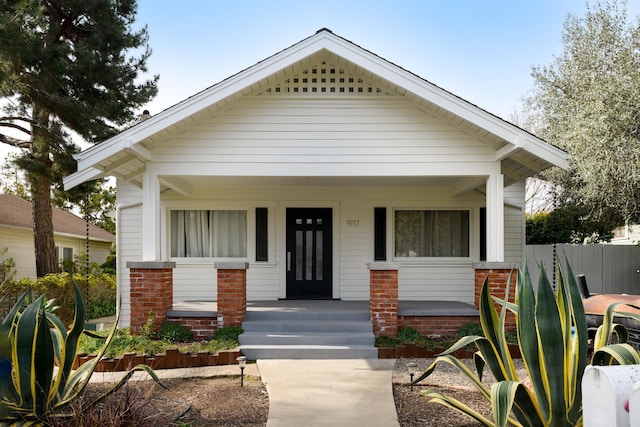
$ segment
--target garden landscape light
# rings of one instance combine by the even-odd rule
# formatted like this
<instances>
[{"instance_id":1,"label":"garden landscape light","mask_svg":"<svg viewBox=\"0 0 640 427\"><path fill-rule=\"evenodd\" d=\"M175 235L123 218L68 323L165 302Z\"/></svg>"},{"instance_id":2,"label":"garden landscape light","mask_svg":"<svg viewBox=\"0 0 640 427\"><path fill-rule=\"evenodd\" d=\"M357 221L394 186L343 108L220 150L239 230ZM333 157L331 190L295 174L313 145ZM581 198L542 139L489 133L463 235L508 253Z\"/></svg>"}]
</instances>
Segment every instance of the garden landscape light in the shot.
<instances>
[{"instance_id":1,"label":"garden landscape light","mask_svg":"<svg viewBox=\"0 0 640 427\"><path fill-rule=\"evenodd\" d=\"M410 390L413 390L413 379L415 374L417 370L418 364L415 362L410 362L406 364L410 377Z\"/></svg>"},{"instance_id":2,"label":"garden landscape light","mask_svg":"<svg viewBox=\"0 0 640 427\"><path fill-rule=\"evenodd\" d=\"M241 379L240 386L243 387L244 370L246 366L246 360L247 360L246 356L240 356L235 359L239 362L238 363L240 368L241 374Z\"/></svg>"}]
</instances>

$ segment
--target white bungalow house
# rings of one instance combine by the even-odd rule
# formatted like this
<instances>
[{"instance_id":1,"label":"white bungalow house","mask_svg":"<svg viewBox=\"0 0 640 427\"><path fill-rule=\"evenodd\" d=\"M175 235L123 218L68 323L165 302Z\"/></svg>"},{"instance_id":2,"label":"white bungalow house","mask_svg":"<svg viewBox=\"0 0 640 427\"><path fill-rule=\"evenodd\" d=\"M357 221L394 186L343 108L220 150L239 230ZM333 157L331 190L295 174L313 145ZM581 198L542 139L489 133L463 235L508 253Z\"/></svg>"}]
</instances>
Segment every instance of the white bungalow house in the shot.
<instances>
[{"instance_id":1,"label":"white bungalow house","mask_svg":"<svg viewBox=\"0 0 640 427\"><path fill-rule=\"evenodd\" d=\"M477 303L478 280L493 271L498 279L524 259L524 179L553 166L567 168L567 153L324 28L317 33L77 155L78 171L64 180L67 189L88 180L109 176L117 179L119 291L122 301L122 324L141 327L149 310L162 319L173 306L186 301L217 301L217 325L236 324L241 321L247 301L276 301L284 299L330 299L346 301L370 301L376 333L393 332L398 325L398 301Z\"/></svg>"}]
</instances>

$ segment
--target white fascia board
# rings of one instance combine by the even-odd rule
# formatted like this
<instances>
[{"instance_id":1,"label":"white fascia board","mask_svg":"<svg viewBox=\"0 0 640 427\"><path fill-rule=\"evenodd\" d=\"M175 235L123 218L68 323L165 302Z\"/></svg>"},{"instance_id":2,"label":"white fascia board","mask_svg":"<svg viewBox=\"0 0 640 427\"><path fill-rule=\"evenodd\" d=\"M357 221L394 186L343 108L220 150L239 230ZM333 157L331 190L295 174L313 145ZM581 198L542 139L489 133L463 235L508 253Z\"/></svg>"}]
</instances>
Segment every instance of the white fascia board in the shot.
<instances>
[{"instance_id":1,"label":"white fascia board","mask_svg":"<svg viewBox=\"0 0 640 427\"><path fill-rule=\"evenodd\" d=\"M547 161L552 164L565 170L569 169L569 154L566 152L558 148L546 143L535 143L538 141L526 140L523 149L536 156Z\"/></svg>"},{"instance_id":2,"label":"white fascia board","mask_svg":"<svg viewBox=\"0 0 640 427\"><path fill-rule=\"evenodd\" d=\"M122 151L129 150L127 151L138 155L138 152L131 149L135 142L131 139L118 136L102 143L97 144L82 152L75 156L78 163L78 170L79 172L85 169L95 167L95 165L105 159Z\"/></svg>"},{"instance_id":3,"label":"white fascia board","mask_svg":"<svg viewBox=\"0 0 640 427\"><path fill-rule=\"evenodd\" d=\"M63 184L65 190L69 190L85 182L93 180L99 178L103 176L103 171L96 168L88 168L63 178Z\"/></svg>"}]
</instances>

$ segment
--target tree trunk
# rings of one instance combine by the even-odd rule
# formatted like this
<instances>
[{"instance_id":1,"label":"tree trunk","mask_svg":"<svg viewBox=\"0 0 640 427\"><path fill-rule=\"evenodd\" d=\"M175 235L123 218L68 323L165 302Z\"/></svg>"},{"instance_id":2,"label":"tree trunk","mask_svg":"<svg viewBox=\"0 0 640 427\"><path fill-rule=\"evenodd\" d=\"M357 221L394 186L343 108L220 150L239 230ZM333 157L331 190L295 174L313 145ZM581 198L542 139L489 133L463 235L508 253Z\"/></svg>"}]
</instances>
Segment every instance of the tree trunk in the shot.
<instances>
[{"instance_id":1,"label":"tree trunk","mask_svg":"<svg viewBox=\"0 0 640 427\"><path fill-rule=\"evenodd\" d=\"M52 211L50 193L50 181L42 178L40 179L45 182L38 183L39 190L36 190L32 183L34 245L35 251L37 276L41 277L49 273L54 273L58 271L58 261L56 255L53 228Z\"/></svg>"},{"instance_id":2,"label":"tree trunk","mask_svg":"<svg viewBox=\"0 0 640 427\"><path fill-rule=\"evenodd\" d=\"M49 117L48 113L40 111L34 108L34 116L39 124L32 129L32 154L37 167L27 172L29 182L31 187L33 220L34 242L36 265L36 272L38 277L58 272L58 260L56 256L52 215L51 194L51 181L50 176L51 162L49 155L49 136L48 132L49 122Z\"/></svg>"}]
</instances>

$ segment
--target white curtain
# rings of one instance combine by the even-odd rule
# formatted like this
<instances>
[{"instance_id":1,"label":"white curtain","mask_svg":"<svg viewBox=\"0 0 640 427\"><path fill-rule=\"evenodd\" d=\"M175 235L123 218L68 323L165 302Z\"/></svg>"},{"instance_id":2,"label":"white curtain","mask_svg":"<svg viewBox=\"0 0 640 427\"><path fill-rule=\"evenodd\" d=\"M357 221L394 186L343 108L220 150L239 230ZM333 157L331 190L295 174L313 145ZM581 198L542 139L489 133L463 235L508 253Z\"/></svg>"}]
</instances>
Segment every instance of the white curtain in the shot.
<instances>
[{"instance_id":1,"label":"white curtain","mask_svg":"<svg viewBox=\"0 0 640 427\"><path fill-rule=\"evenodd\" d=\"M210 211L206 210L173 210L171 214L171 255L175 257L246 257L247 249L247 226L246 211L238 210Z\"/></svg>"},{"instance_id":2,"label":"white curtain","mask_svg":"<svg viewBox=\"0 0 640 427\"><path fill-rule=\"evenodd\" d=\"M397 210L395 214L395 255L399 257L469 257L469 212L465 210L461 211L441 211Z\"/></svg>"}]
</instances>

